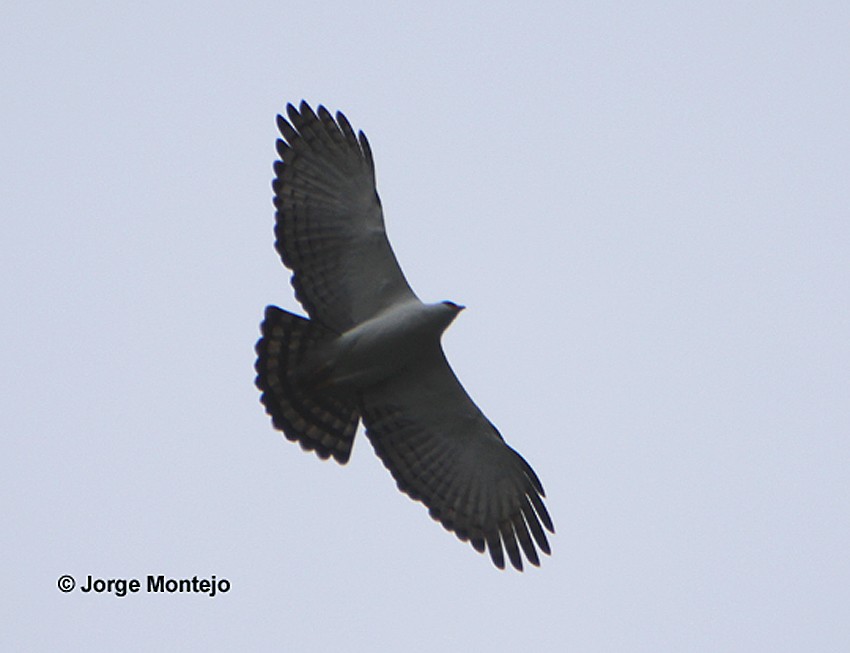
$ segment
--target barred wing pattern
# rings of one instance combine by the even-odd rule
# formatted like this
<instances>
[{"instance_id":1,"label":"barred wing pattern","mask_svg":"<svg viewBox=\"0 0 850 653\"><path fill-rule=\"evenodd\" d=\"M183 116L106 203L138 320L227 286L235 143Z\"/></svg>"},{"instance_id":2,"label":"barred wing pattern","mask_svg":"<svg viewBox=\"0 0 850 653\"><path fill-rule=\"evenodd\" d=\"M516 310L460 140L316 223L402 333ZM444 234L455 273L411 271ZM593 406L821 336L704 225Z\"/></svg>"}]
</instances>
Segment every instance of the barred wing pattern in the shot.
<instances>
[{"instance_id":1,"label":"barred wing pattern","mask_svg":"<svg viewBox=\"0 0 850 653\"><path fill-rule=\"evenodd\" d=\"M288 104L287 119L277 116L283 139L276 141L280 160L275 163L276 248L286 266L292 270L292 286L310 321L269 306L257 347L257 382L262 401L275 426L306 449L344 464L348 459L358 423L362 418L368 438L403 492L427 505L430 515L480 552L487 550L497 568L505 567L505 554L515 569L523 569L522 552L531 564L539 564L538 550L550 553L545 529L554 533L553 523L544 505L542 484L528 463L508 445L463 389L446 359L438 338L456 312L431 335L407 341L402 349L409 357L395 367L386 363L399 349L369 349L369 356L354 359L375 376L338 396L309 374L302 375L302 362L342 341L353 328L363 325L372 340L399 335L390 316L421 316L424 320L442 305L421 304L406 281L386 237L370 146L363 132L356 134L343 114L332 115L321 105L316 113L303 101L298 109ZM335 357L327 362L331 386Z\"/></svg>"},{"instance_id":2,"label":"barred wing pattern","mask_svg":"<svg viewBox=\"0 0 850 653\"><path fill-rule=\"evenodd\" d=\"M551 552L543 527L554 533L552 521L542 501L544 491L538 477L525 460L505 443L499 433L468 396L451 369L441 349L437 347L404 374L363 393L362 412L367 434L377 453L396 480L399 489L428 506L430 515L480 552L487 548L495 565L504 569L503 546L514 568L522 570L521 549L532 564L539 565L539 558L533 542L547 554Z\"/></svg>"},{"instance_id":3,"label":"barred wing pattern","mask_svg":"<svg viewBox=\"0 0 850 653\"><path fill-rule=\"evenodd\" d=\"M376 190L373 158L368 141L362 130L357 137L343 113L337 113L336 119L321 105L317 114L303 101L299 110L290 104L286 107L289 121L278 115L278 126L285 139L276 141L280 160L275 163L274 198L276 209L276 248L286 266L293 271L292 282L298 299L311 318L339 334L397 302L415 297L404 277L387 239L380 201Z\"/></svg>"}]
</instances>

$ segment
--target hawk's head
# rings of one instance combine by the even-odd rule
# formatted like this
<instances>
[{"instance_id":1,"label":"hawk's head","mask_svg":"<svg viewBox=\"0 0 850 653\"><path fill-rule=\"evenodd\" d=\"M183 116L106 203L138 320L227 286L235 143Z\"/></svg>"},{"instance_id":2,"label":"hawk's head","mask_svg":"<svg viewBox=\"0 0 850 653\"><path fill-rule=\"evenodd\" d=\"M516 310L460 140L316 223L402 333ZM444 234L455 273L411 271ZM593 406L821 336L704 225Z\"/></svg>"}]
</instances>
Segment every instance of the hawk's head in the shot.
<instances>
[{"instance_id":1,"label":"hawk's head","mask_svg":"<svg viewBox=\"0 0 850 653\"><path fill-rule=\"evenodd\" d=\"M461 311L465 309L465 306L457 304L451 301L443 301L441 303L451 309L455 315Z\"/></svg>"}]
</instances>

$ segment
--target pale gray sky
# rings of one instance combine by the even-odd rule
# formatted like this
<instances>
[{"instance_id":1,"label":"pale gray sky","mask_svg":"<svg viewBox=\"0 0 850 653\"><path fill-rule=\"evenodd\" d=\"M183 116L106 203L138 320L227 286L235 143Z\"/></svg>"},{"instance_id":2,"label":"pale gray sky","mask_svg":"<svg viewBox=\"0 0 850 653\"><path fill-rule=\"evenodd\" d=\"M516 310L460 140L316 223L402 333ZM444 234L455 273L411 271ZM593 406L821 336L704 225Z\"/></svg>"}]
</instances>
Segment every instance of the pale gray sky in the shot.
<instances>
[{"instance_id":1,"label":"pale gray sky","mask_svg":"<svg viewBox=\"0 0 850 653\"><path fill-rule=\"evenodd\" d=\"M0 194L4 224L0 264L1 430L7 442L0 491L5 519L1 647L28 650L175 649L329 651L850 651L850 183L850 6L837 2L587 3L247 2L239 4L13 2L0 10ZM449 358L475 400L541 476L558 532L540 570L499 572L400 493L362 436L346 468L303 453L271 428L253 384L253 348L265 304L298 308L273 246L271 190L276 113L301 98L341 110L371 137L390 238L412 286L424 300L452 299L469 306L444 337ZM233 588L224 595L93 595L56 589L62 575L144 579L149 574L228 578Z\"/></svg>"}]
</instances>

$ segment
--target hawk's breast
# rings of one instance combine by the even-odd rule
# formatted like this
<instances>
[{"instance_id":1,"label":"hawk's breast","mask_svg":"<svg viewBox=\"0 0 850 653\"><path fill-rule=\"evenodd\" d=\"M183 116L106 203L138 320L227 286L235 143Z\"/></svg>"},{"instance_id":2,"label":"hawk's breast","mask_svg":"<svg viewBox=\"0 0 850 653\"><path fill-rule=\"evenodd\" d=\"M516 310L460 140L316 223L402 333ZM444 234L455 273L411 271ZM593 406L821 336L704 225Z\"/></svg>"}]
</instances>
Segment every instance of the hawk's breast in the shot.
<instances>
[{"instance_id":1,"label":"hawk's breast","mask_svg":"<svg viewBox=\"0 0 850 653\"><path fill-rule=\"evenodd\" d=\"M347 331L329 344L326 350L326 357L322 364L328 366L332 371L330 382L337 387L364 389L393 377L415 362L418 357L438 346L441 334L456 316L458 310L444 304L424 304L414 299L390 308Z\"/></svg>"}]
</instances>

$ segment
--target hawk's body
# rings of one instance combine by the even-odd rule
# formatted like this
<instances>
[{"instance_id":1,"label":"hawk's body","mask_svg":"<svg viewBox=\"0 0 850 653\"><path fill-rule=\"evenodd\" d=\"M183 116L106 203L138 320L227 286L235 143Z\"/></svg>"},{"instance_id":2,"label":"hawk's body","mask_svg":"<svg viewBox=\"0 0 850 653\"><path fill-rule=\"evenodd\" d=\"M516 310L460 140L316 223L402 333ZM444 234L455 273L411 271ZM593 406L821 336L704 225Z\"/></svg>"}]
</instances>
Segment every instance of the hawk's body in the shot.
<instances>
[{"instance_id":1,"label":"hawk's body","mask_svg":"<svg viewBox=\"0 0 850 653\"><path fill-rule=\"evenodd\" d=\"M266 409L286 436L322 457L347 462L358 423L362 419L371 443L404 492L426 504L433 517L481 552L487 547L496 566L504 567L503 545L514 567L522 569L520 546L533 565L539 562L535 545L548 554L549 546L542 526L555 531L542 501L543 489L531 467L504 442L496 429L473 403L451 370L440 345L441 335L462 308L450 302L423 304L407 284L386 237L381 206L376 191L372 153L362 131L357 137L341 112L335 119L320 105L317 116L303 101L299 109L287 107L290 122L279 116L278 125L285 139L277 142L281 160L275 163L276 247L286 265L292 269L295 294L310 316L310 321L268 306L257 348L257 383Z\"/></svg>"}]
</instances>

